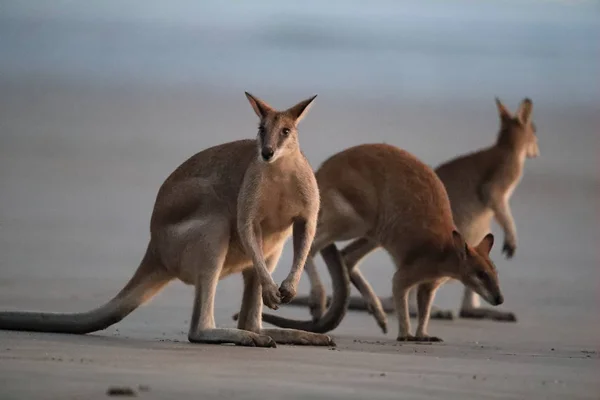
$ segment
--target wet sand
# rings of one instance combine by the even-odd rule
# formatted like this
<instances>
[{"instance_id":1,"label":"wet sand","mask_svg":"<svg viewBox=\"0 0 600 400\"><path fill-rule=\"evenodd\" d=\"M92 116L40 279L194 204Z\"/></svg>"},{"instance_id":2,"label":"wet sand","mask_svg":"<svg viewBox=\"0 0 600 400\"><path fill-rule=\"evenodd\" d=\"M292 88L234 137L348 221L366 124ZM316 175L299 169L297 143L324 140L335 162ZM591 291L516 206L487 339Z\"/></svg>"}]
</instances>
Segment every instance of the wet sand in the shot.
<instances>
[{"instance_id":1,"label":"wet sand","mask_svg":"<svg viewBox=\"0 0 600 400\"><path fill-rule=\"evenodd\" d=\"M498 247L493 250L506 300L502 307L517 312L517 324L482 321L431 321L430 332L446 340L441 344L397 344L395 319L390 316L388 335L382 335L369 315L351 312L334 333L337 349L279 346L276 350L187 344L186 338L193 289L175 282L149 303L118 324L102 332L85 336L0 332L0 398L5 399L104 399L109 386L131 386L140 398L161 399L190 395L200 398L440 398L451 399L478 398L598 398L599 342L598 305L598 201L600 190L597 162L599 111L595 105L570 107L534 101L542 157L527 164L525 178L511 201L517 223L519 244L514 261L503 260ZM256 120L241 91L215 92L206 87L171 88L97 87L42 81L25 83L0 83L0 308L10 310L83 311L99 305L116 293L134 271L148 240L148 223L157 188L172 170L191 154L211 145L254 135ZM432 165L493 142L498 125L493 102L406 101L381 99L363 103L361 99L322 94L301 127L301 145L315 168L331 154L353 144L385 141L405 148ZM215 309L218 326L235 326L230 316L238 310L241 296L241 277L230 277L219 284ZM361 268L381 296L389 294L392 268L386 255L379 251L366 260ZM440 290L435 304L457 310L462 287L452 283ZM280 108L312 93L270 91L258 94ZM274 278L280 282L290 268L291 250L289 242ZM278 313L307 319L308 310L283 306ZM504 99L513 110L519 97ZM305 278L299 291L306 293L308 286Z\"/></svg>"}]
</instances>

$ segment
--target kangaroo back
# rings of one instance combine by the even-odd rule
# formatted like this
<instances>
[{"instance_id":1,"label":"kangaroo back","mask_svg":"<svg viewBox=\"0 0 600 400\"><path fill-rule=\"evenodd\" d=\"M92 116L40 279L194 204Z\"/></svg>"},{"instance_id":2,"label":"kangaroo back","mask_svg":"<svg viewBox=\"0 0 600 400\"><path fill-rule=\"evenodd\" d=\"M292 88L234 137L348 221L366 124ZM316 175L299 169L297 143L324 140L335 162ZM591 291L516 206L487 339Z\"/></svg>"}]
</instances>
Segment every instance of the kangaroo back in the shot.
<instances>
[{"instance_id":1,"label":"kangaroo back","mask_svg":"<svg viewBox=\"0 0 600 400\"><path fill-rule=\"evenodd\" d=\"M334 155L325 161L316 173L322 200L322 206L315 243L319 243L322 236L328 236L330 240L323 240L323 244L338 240L348 240L360 236L370 237L393 251L391 255L399 261L407 257L413 257L414 249L426 251L432 245L441 248L452 245L453 224L449 203L445 189L431 168L406 151L387 144L365 144L350 148ZM263 314L264 321L286 328L298 328L318 332L335 329L341 321L349 303L349 280L347 268L335 247L327 247L330 257L324 257L334 285L333 297L330 306L317 321L299 321ZM356 232L357 236L351 237L343 236L348 232ZM347 225L351 217L352 227ZM344 213L339 209L347 209Z\"/></svg>"}]
</instances>

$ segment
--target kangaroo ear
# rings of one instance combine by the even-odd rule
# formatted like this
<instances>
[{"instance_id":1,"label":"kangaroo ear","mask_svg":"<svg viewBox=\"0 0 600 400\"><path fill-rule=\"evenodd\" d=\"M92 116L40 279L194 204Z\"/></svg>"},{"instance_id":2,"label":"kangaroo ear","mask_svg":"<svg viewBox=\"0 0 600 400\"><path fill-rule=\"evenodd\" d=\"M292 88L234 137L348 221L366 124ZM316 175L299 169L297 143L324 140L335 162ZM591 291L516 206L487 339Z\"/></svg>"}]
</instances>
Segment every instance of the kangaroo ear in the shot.
<instances>
[{"instance_id":1,"label":"kangaroo ear","mask_svg":"<svg viewBox=\"0 0 600 400\"><path fill-rule=\"evenodd\" d=\"M245 94L255 112L260 119L264 119L269 113L274 112L274 109L265 102L245 91Z\"/></svg>"},{"instance_id":2,"label":"kangaroo ear","mask_svg":"<svg viewBox=\"0 0 600 400\"><path fill-rule=\"evenodd\" d=\"M465 260L467 255L467 246L465 241L462 236L458 231L454 230L453 229L452 235L455 249L457 252L461 260Z\"/></svg>"},{"instance_id":3,"label":"kangaroo ear","mask_svg":"<svg viewBox=\"0 0 600 400\"><path fill-rule=\"evenodd\" d=\"M495 100L499 115L500 118L502 122L506 121L512 118L512 114L510 112L506 107L500 100L497 96Z\"/></svg>"},{"instance_id":4,"label":"kangaroo ear","mask_svg":"<svg viewBox=\"0 0 600 400\"><path fill-rule=\"evenodd\" d=\"M302 120L307 113L317 95L300 102L287 110L286 112L295 120L296 125Z\"/></svg>"},{"instance_id":5,"label":"kangaroo ear","mask_svg":"<svg viewBox=\"0 0 600 400\"><path fill-rule=\"evenodd\" d=\"M488 233L482 240L478 245L477 248L480 252L482 252L486 254L489 254L493 246L494 242L494 237L492 233Z\"/></svg>"},{"instance_id":6,"label":"kangaroo ear","mask_svg":"<svg viewBox=\"0 0 600 400\"><path fill-rule=\"evenodd\" d=\"M531 99L527 98L525 98L521 103L518 110L517 111L517 116L521 123L525 124L525 125L529 123L531 119L532 114L533 106Z\"/></svg>"}]
</instances>

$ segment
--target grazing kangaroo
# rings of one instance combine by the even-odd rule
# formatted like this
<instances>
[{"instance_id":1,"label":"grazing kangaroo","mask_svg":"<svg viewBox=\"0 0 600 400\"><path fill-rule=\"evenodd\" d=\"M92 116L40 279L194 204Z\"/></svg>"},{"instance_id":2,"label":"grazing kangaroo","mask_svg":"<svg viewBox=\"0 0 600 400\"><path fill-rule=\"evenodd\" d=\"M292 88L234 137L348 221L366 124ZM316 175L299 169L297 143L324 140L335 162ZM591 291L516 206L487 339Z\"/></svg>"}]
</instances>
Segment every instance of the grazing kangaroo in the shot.
<instances>
[{"instance_id":1,"label":"grazing kangaroo","mask_svg":"<svg viewBox=\"0 0 600 400\"><path fill-rule=\"evenodd\" d=\"M499 99L495 99L500 119L500 129L496 143L491 147L459 157L439 166L435 171L445 186L450 199L455 224L469 245L478 244L490 230L491 218L495 218L505 232L503 251L509 259L513 257L516 247L516 228L509 204L510 197L522 177L525 159L538 157L539 151L535 126L532 120L533 103L526 97L521 103L515 115L512 115ZM350 301L350 308L358 310L369 310L373 315L385 332L386 320L385 312L393 312L394 302L392 297L378 299L368 283L355 266L365 256L381 246L367 238L359 238L342 250L342 255L347 266L350 270L350 277L364 299L353 297ZM516 317L513 313L487 308L481 308L478 296L469 287L465 287L460 313L461 318L486 318L503 321L516 321ZM307 265L307 274L311 279L311 296L294 299L293 304L309 304L313 317L319 319L325 307L324 289L315 270ZM411 291L410 300L411 306L416 303L415 291ZM439 310L437 316L443 318L451 312Z\"/></svg>"},{"instance_id":2,"label":"grazing kangaroo","mask_svg":"<svg viewBox=\"0 0 600 400\"><path fill-rule=\"evenodd\" d=\"M492 247L494 239L492 234L485 235L476 247L469 246L454 226L449 199L442 183L433 170L408 152L387 144L365 144L347 149L327 159L315 173L321 196L321 209L311 253L333 242L361 238L367 238L383 247L390 255L397 268L392 280L392 291L399 324L398 341L441 341L438 337L428 335L427 328L432 300L438 287L450 278L458 279L495 306L503 303L495 267L488 255ZM348 291L336 298L336 287L344 286L334 278L334 296L331 306L325 315L317 321L296 321L263 313L263 321L279 326L313 331L315 325L323 325L328 318L339 320L336 312L344 312L349 300ZM415 336L411 335L408 305L408 290L418 285L418 325ZM306 267L315 270L309 255ZM345 267L341 261L333 267ZM329 328L333 329L338 325L330 323Z\"/></svg>"},{"instance_id":3,"label":"grazing kangaroo","mask_svg":"<svg viewBox=\"0 0 600 400\"><path fill-rule=\"evenodd\" d=\"M189 158L168 177L159 190L150 223L151 238L141 264L127 285L111 300L101 307L88 312L72 314L25 312L0 312L0 329L82 334L101 330L121 320L175 278L195 287L195 296L188 336L190 342L209 343L232 343L245 346L274 347L276 343L319 345L333 345L331 339L325 335L285 329L261 329L262 303L273 309L293 299L315 232L319 207L319 193L313 170L299 148L297 125L306 114L316 95L280 113L258 98L245 93L260 122L256 140L240 140L208 148ZM238 329L215 328L214 301L218 280L239 271L243 274L244 288ZM284 243L293 231L294 255L291 271L279 288L270 276L280 257Z\"/></svg>"}]
</instances>

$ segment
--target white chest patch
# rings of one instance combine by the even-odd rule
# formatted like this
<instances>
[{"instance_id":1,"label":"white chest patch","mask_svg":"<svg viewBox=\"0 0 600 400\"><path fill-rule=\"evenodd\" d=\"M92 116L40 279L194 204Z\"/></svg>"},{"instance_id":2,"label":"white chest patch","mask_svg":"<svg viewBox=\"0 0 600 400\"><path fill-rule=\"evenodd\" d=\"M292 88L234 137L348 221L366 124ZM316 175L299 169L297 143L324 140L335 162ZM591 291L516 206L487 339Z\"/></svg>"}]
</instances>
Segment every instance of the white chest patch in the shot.
<instances>
[{"instance_id":1,"label":"white chest patch","mask_svg":"<svg viewBox=\"0 0 600 400\"><path fill-rule=\"evenodd\" d=\"M522 172L524 165L526 157L526 151L523 151L519 156L518 161L519 165L519 169L520 171L518 176L506 191L504 197L505 201L508 201L522 178L523 173Z\"/></svg>"}]
</instances>

